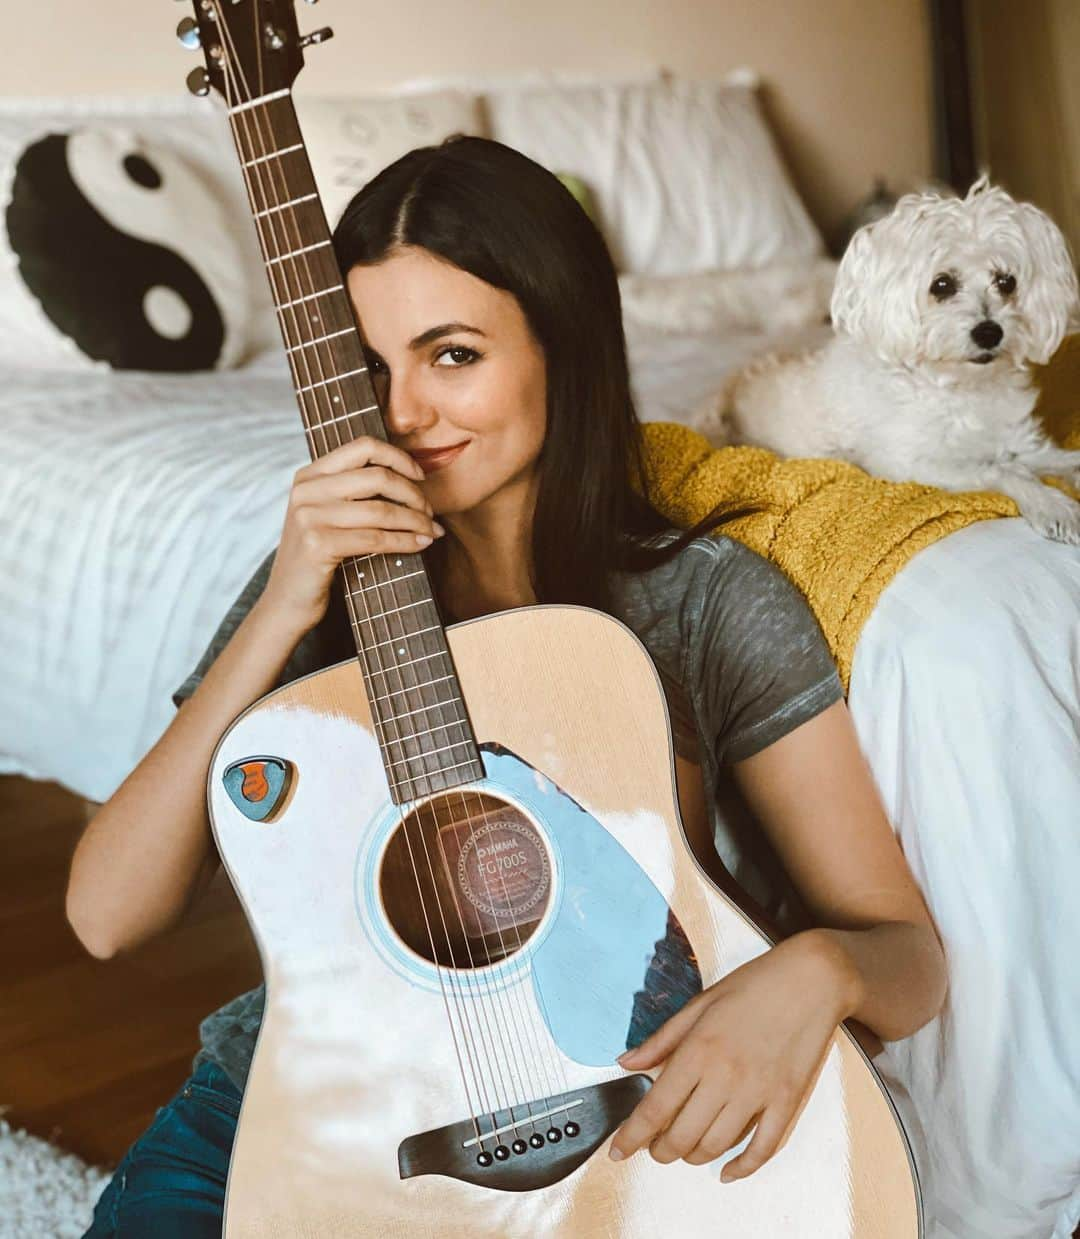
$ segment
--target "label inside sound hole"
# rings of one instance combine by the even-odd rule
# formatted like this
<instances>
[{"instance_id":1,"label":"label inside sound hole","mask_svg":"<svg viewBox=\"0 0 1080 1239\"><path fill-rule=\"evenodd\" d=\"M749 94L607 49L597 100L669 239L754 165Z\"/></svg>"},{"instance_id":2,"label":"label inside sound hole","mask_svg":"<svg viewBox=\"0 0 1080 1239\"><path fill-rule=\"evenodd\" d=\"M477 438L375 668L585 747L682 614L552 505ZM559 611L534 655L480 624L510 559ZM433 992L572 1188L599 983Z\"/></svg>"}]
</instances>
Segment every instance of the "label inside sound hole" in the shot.
<instances>
[{"instance_id":1,"label":"label inside sound hole","mask_svg":"<svg viewBox=\"0 0 1080 1239\"><path fill-rule=\"evenodd\" d=\"M496 945L508 952L520 942L520 928L537 922L544 912L550 883L550 870L546 850L536 831L522 818L504 811L445 825L440 830L440 852L446 877L451 884L466 937L485 940L489 951Z\"/></svg>"}]
</instances>

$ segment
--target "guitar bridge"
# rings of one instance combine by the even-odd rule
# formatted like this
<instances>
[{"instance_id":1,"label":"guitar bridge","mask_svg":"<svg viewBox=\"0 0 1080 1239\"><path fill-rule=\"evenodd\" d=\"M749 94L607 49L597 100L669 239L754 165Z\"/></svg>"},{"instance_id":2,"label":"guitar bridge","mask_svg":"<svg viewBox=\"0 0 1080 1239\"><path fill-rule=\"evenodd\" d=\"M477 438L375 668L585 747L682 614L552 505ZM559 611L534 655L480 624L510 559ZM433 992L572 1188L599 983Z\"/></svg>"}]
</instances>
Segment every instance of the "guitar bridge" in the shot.
<instances>
[{"instance_id":1,"label":"guitar bridge","mask_svg":"<svg viewBox=\"0 0 1080 1239\"><path fill-rule=\"evenodd\" d=\"M651 1078L640 1073L498 1110L408 1137L398 1147L399 1178L438 1174L497 1190L526 1191L548 1186L570 1175L603 1143L630 1113L651 1085Z\"/></svg>"}]
</instances>

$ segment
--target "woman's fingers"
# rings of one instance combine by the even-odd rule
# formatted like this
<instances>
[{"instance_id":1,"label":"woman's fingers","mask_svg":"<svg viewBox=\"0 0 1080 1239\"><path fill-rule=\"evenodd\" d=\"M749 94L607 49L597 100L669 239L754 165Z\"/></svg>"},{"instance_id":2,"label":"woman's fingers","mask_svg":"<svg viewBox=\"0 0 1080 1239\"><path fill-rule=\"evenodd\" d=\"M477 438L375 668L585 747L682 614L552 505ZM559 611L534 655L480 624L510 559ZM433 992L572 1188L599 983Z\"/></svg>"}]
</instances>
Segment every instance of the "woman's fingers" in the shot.
<instances>
[{"instance_id":1,"label":"woman's fingers","mask_svg":"<svg viewBox=\"0 0 1080 1239\"><path fill-rule=\"evenodd\" d=\"M360 436L340 445L298 470L295 476L297 480L359 468L372 464L383 465L393 469L404 476L422 479L424 475L422 468L402 449L384 440L369 436Z\"/></svg>"},{"instance_id":2,"label":"woman's fingers","mask_svg":"<svg viewBox=\"0 0 1080 1239\"><path fill-rule=\"evenodd\" d=\"M760 1168L773 1156L780 1146L797 1108L795 1104L777 1103L766 1108L760 1117L753 1137L745 1150L725 1166L721 1174L721 1181L726 1182L745 1177Z\"/></svg>"},{"instance_id":3,"label":"woman's fingers","mask_svg":"<svg viewBox=\"0 0 1080 1239\"><path fill-rule=\"evenodd\" d=\"M697 1085L667 1128L651 1144L650 1151L654 1160L665 1164L684 1158L694 1151L724 1108L725 1098L722 1091L702 1080Z\"/></svg>"},{"instance_id":4,"label":"woman's fingers","mask_svg":"<svg viewBox=\"0 0 1080 1239\"><path fill-rule=\"evenodd\" d=\"M311 476L294 484L291 499L294 506L317 505L333 500L362 499L382 497L421 511L431 512L431 506L417 484L390 467L372 465L337 473Z\"/></svg>"},{"instance_id":5,"label":"woman's fingers","mask_svg":"<svg viewBox=\"0 0 1080 1239\"><path fill-rule=\"evenodd\" d=\"M761 1108L740 1098L733 1099L715 1117L713 1122L709 1124L696 1145L683 1159L689 1164L700 1165L717 1159L744 1140L753 1127Z\"/></svg>"},{"instance_id":6,"label":"woman's fingers","mask_svg":"<svg viewBox=\"0 0 1080 1239\"><path fill-rule=\"evenodd\" d=\"M327 527L345 529L379 528L387 530L409 530L437 537L443 528L426 513L388 500L374 499L359 503L349 500L339 500L321 504L318 509L318 520Z\"/></svg>"},{"instance_id":7,"label":"woman's fingers","mask_svg":"<svg viewBox=\"0 0 1080 1239\"><path fill-rule=\"evenodd\" d=\"M699 1077L672 1059L656 1081L616 1132L609 1150L609 1156L614 1160L628 1158L642 1146L651 1144L657 1135L666 1129L695 1086Z\"/></svg>"}]
</instances>

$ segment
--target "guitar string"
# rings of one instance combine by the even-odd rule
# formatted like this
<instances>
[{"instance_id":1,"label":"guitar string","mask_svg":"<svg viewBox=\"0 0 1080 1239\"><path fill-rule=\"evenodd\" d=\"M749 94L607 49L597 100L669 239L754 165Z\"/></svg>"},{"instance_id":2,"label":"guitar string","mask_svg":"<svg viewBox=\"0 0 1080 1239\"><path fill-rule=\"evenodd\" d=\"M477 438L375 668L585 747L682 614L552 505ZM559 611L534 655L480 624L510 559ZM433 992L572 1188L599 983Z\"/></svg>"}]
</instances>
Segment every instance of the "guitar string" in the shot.
<instances>
[{"instance_id":1,"label":"guitar string","mask_svg":"<svg viewBox=\"0 0 1080 1239\"><path fill-rule=\"evenodd\" d=\"M424 914L426 927L442 995L458 1061L458 1065L470 1110L473 1116L473 1123L474 1133L480 1140L480 1131L475 1116L480 1109L479 1105L473 1105L471 1092L469 1088L468 1077L462 1057L457 1035L446 996L446 988L443 981L442 971L439 969L437 961L438 957L430 924L427 918L426 907L421 907ZM235 86L233 75L230 71L233 65L244 85L248 98L253 97L244 80L243 69L238 57L236 57L227 20L221 20L218 25L222 32L223 54L225 65L225 74L227 102L231 105L241 95L237 89L231 102L228 98L229 86ZM260 205L254 192L252 182L247 173L246 164L254 149L246 124L242 120L239 126L245 130L244 135L252 149L245 153L241 144L241 166L246 186L255 212L265 208L266 202ZM483 1086L482 1072L478 1072L465 1036L464 1021L463 1022L462 1039L466 1041L466 1056L469 1060L472 1072L477 1089L478 1098L482 1100L484 1109L490 1110L491 1108L489 1100L486 1095L486 1090ZM288 286L289 282L285 262L281 262L282 272L287 295L285 299L288 303L292 313L294 328L296 330L298 323L295 307L296 299L289 290ZM272 254L269 246L263 233L259 215L255 214L256 229L264 257L267 261L272 257L278 257L278 254ZM408 829L401 821L398 825L403 827L406 841L409 850L418 891L420 890L420 884L419 877L412 854L411 841L408 834ZM307 381L298 381L294 383L298 390L302 386L307 386L312 391L318 391L316 387L310 385L311 374L305 358L303 361L304 367L308 370ZM346 588L345 592L351 616L354 623L356 619L352 604L352 589ZM325 427L322 423L320 417L317 423L318 427L323 431L323 443L324 451L330 450ZM314 436L313 429L305 427L310 437L309 445L313 456L318 455L314 443ZM294 373L294 380L299 379L294 367L292 352L287 352L288 362ZM255 42L260 49L260 88L262 84L261 59L261 43L256 32ZM287 173L285 177L286 196L278 201L276 206L289 201L287 187ZM316 361L322 378L321 359L318 355L318 348L316 344ZM263 167L263 162L272 163L272 160L261 160L251 166L258 168ZM380 722L377 711L373 711L373 720L377 726ZM299 391L302 408L307 412L306 402ZM259 152L259 156L265 156L267 152L265 144ZM367 670L366 652L361 651L361 656ZM281 252L282 254L289 253L287 239L285 247ZM271 219L276 212L271 212L263 218ZM286 338L288 339L287 328L282 315L283 327L286 331ZM340 403L340 387L339 394L332 403ZM276 283L272 278L275 294L278 290ZM241 116L243 113L230 113L230 116ZM459 1020L463 1019L459 1008L458 1013ZM255 122L259 128L259 120L256 115ZM301 345L301 355L305 346ZM315 396L315 403L318 404L318 398ZM260 193L262 191L260 174ZM308 270L310 285L310 266ZM257 109L248 109L255 112ZM295 268L295 259L293 263ZM314 287L312 283L312 291Z\"/></svg>"},{"instance_id":2,"label":"guitar string","mask_svg":"<svg viewBox=\"0 0 1080 1239\"><path fill-rule=\"evenodd\" d=\"M461 915L460 905L457 905L459 917L459 925L462 932L462 936L469 954L471 967L475 968L475 961L472 957L471 948L469 945L468 935L465 933L463 921ZM421 837L424 844L425 854L427 861L429 873L432 879L433 889L435 884L434 879L434 874L429 853L427 847L427 836L423 831ZM506 953L505 941L501 932L501 927L496 919L496 925L499 930L500 944L504 954ZM533 1042L534 1054L531 1056L525 1056L524 1061L528 1062L543 1058L542 1052L539 1056L535 1054L535 1041ZM446 931L445 920L441 904L439 905L440 918L443 922L444 934L448 939L449 935ZM520 1076L517 1081L517 1086L519 1091L519 1095L525 1097L527 1106L527 1095L521 1085ZM524 1023L530 1034L534 1033L533 1023L531 1019L526 1019ZM487 882L486 876L486 872L482 871L484 874L485 886L487 887L488 899L489 905L493 902L490 895L490 886ZM483 801L477 796L478 803L480 804L482 814L486 822L487 818L486 810L483 807ZM415 866L415 859L412 855L411 842L406 831L406 840L409 847L411 859ZM562 1071L565 1084L565 1067L560 1058L559 1065ZM521 942L520 933L516 933L517 942L519 951L521 948ZM287 187L287 171L282 167L282 174ZM511 1058L511 1062L517 1062L522 1061L520 1057L516 1055ZM369 612L367 622L370 628L374 629L374 625L371 621ZM503 881L504 895L509 902L505 888L505 879L503 876ZM390 581L391 589L396 601L396 591L393 590L392 580ZM403 747L405 743L398 738L395 742ZM490 1037L490 1020L484 1020L488 1025L488 1034ZM462 726L460 720L449 725ZM324 443L325 441L325 427L320 427L324 433ZM439 838L441 845L441 835L437 833L435 837ZM403 683L399 669L399 682ZM448 703L436 703L441 707ZM502 1035L505 1036L505 1027L501 1031ZM446 863L445 852L443 854L444 864ZM377 567L374 574L378 577ZM484 1009L481 1003L481 1012L483 1013ZM471 1031L465 1027L462 1031ZM530 1114L531 1118L531 1106L528 1106ZM425 685L421 685L421 688L428 687ZM461 798L464 806L464 797ZM375 560L374 563L377 564L379 560ZM454 892L455 896L455 904L456 902L456 892ZM284 201L290 201L287 197ZM489 1071L490 1069L490 1057L489 1059ZM256 116L256 123L258 123L258 119ZM305 258L305 265L307 265L307 261ZM365 605L365 611L367 611L366 603ZM488 957L490 963L490 953ZM453 890L452 883L450 888ZM260 50L260 59L261 57L261 48ZM383 618L385 624L385 615ZM350 596L351 598L351 591L349 591ZM400 559L398 562L400 567ZM427 772L429 776L431 772ZM433 946L433 954L435 953ZM316 344L316 349L319 347ZM485 1049L487 1048L485 1043ZM545 1063L545 1067L548 1065ZM388 625L387 630L389 631ZM294 315L295 320L295 310Z\"/></svg>"},{"instance_id":3,"label":"guitar string","mask_svg":"<svg viewBox=\"0 0 1080 1239\"><path fill-rule=\"evenodd\" d=\"M462 936L469 954L471 967L475 967L475 962L472 958L471 948L469 944L468 936L465 932L460 906L457 902L456 890L454 896L459 918L459 922L462 932ZM427 840L426 833L422 832L422 839L428 866L429 874L431 877L433 887L435 890L434 873L429 852L427 848ZM504 956L507 954L505 939L502 932L502 928L496 914L496 927L499 933L500 947ZM483 875L489 906L494 906L494 902L491 897L490 885L487 881L486 870L481 867L481 872ZM542 1053L538 1054L535 1053L536 1045L534 1040L533 1047L534 1053L531 1055L526 1055L524 1061L527 1062L540 1060L543 1061L544 1057ZM509 903L509 896L506 889L505 874L501 868L499 871L504 893L504 899L507 904ZM481 814L488 823L488 815L481 798L478 795L476 798L481 810ZM514 925L516 942L519 952L522 947L522 942L516 921ZM441 918L443 922L444 934L447 938L448 946L448 950L452 950L449 946L449 936L446 930L445 919L440 902L439 910ZM523 1021L530 1034L534 1034L533 1021L527 1018ZM415 868L415 859L412 855L411 843L406 830L406 839L409 846L410 856ZM527 1096L522 1089L519 1076L517 1083L519 1094L525 1098L527 1104ZM565 1065L560 1058L558 1062L565 1084ZM283 166L281 170L287 188L287 172ZM370 618L370 613L368 613L368 617L366 621L370 628L374 629L374 625ZM389 583L391 587L391 591L396 601L397 600L396 591L393 590L393 583L391 579ZM464 726L459 720L448 725L451 726ZM436 836L439 840L441 848L442 840L442 836L436 829ZM389 633L389 626L384 615L381 617ZM515 1055L510 1062L516 1062L521 1061L520 1057ZM464 795L461 795L462 805L467 810ZM404 686L399 667L398 672L399 683L400 681ZM395 742L403 747L404 742L399 739ZM443 855L444 865L446 862L445 851L443 851ZM325 441L325 427L320 427L324 433L324 443ZM290 201L287 195L282 201ZM436 703L444 707L448 703ZM378 577L377 567L375 569L375 576ZM433 955L436 953L432 942ZM256 124L260 123L256 115ZM408 637L403 631L402 636ZM490 953L488 953L488 958L490 963ZM505 1027L502 1031L505 1037ZM543 1066L548 1067L545 1061ZM351 598L351 591L346 591L348 592ZM365 604L365 611L367 611L366 602ZM489 1036L490 1034L490 1022L489 1024ZM531 1106L529 1109L531 1118ZM295 320L295 309L293 315ZM453 886L451 882L451 888L453 891ZM319 348L316 343L316 350ZM430 770L427 775L430 777ZM261 47L260 49L260 59L261 57ZM400 615L400 611L395 613ZM426 918L426 908L425 910L425 920ZM552 1088L548 1091L554 1091ZM242 66L240 70L242 74ZM307 262L305 258L305 266Z\"/></svg>"},{"instance_id":4,"label":"guitar string","mask_svg":"<svg viewBox=\"0 0 1080 1239\"><path fill-rule=\"evenodd\" d=\"M530 1064L538 1060L542 1062L549 1079L548 1092L555 1092L550 1086L551 1077L547 1070L548 1065L544 1058L543 1054L537 1055L535 1051L535 1030L533 1026L533 1022L529 1017L527 1009L524 1013L525 1018L521 1021L532 1036L534 1054L514 1054L509 1056L509 1061L511 1065L511 1075L517 1075L516 1086L520 1097L524 1099L524 1103L529 1112L530 1120L532 1116L531 1104L529 1104L529 1092L522 1086L520 1076L513 1068L514 1064L524 1063L527 1069ZM475 961L473 957L468 935L465 930L460 904L457 899L457 894L451 875L450 885L458 915L459 925L470 961L470 969L469 980L473 980L471 974L475 969ZM502 989L496 989L499 999L496 1010L497 1014L501 1011L504 1021L497 1021L502 1025L499 1030L501 1039L505 1042L506 1036L506 1023L513 1023L512 1016L507 1016L505 1010L505 1004L502 1000ZM438 893L435 881L433 868L427 845L427 832L422 830L421 835L428 867L429 875L438 900ZM436 837L439 842L444 864L447 865L445 851L442 845L442 836L437 829L437 820L433 817L436 827ZM499 931L500 946L504 956L507 952L500 926L496 915L496 926ZM486 1012L482 1002L478 1004L481 1012L485 1017L485 1022L488 1026L488 1036L491 1037L490 1020L486 1018ZM493 903L490 893L490 887L487 881L486 872L482 870L487 891L489 906ZM388 582L380 582L380 586L389 583L394 601L398 601L396 591L393 587L392 577ZM374 559L371 563L373 573L378 583L378 559ZM487 814L483 807L483 800L478 796L476 797L486 824ZM492 963L486 940L482 938L481 941L485 948L489 965ZM499 1065L499 1074L504 1086L504 1091L510 1094L505 1085L505 1080L502 1076L501 1065L497 1057L496 1061ZM441 904L439 903L440 920L443 920L444 932L445 933L445 921ZM464 796L460 792L463 809L469 814ZM388 634L390 631L390 627L386 620L385 615L381 615ZM395 609L394 613L399 616L398 622L404 630L404 626L400 618L401 612ZM520 1007L523 1001L519 989L514 991L518 997ZM448 726L464 726L459 720L455 720ZM559 1065L563 1070L563 1077L565 1083L565 1070L564 1065L559 1059ZM282 173L287 185L287 173L283 167ZM404 682L398 669L399 681L404 687ZM521 943L520 934L518 934L518 949L521 950ZM374 629L374 624L368 619L369 627ZM516 1117L510 1109L511 1118L516 1121ZM435 703L441 708L447 703ZM407 639L407 634L403 631L401 635ZM419 685L422 691L427 685ZM384 566L388 566L383 558ZM429 778L431 772L426 772ZM534 1096L536 1091L534 1086L533 1090ZM505 878L503 884L505 892ZM398 743L404 746L399 739ZM424 707L428 710L432 707ZM410 844L410 856L411 854L411 842ZM490 1057L489 1059L489 1071L490 1069ZM365 612L367 608L365 603ZM558 1077L556 1073L556 1082Z\"/></svg>"}]
</instances>

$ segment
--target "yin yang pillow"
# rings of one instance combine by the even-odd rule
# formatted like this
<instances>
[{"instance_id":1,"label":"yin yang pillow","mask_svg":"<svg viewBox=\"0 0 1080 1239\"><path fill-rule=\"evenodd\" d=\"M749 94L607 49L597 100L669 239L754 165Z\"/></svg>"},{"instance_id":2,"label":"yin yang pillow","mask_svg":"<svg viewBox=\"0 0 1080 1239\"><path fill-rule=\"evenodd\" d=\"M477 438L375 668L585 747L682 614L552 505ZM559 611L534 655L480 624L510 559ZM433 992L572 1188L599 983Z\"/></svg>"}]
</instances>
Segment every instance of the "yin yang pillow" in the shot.
<instances>
[{"instance_id":1,"label":"yin yang pillow","mask_svg":"<svg viewBox=\"0 0 1080 1239\"><path fill-rule=\"evenodd\" d=\"M231 217L197 168L166 143L146 139L127 127L93 126L43 133L25 146L4 174L9 183L0 187L0 249L6 248L10 272L0 274L0 360L15 365L157 371L187 371L231 368L245 355L253 328L250 274L236 230L251 222Z\"/></svg>"}]
</instances>

